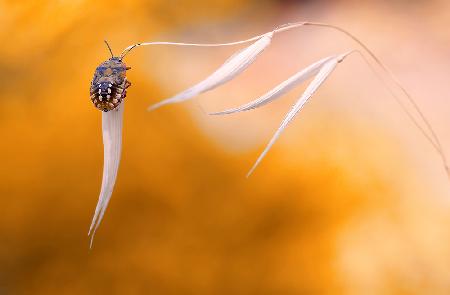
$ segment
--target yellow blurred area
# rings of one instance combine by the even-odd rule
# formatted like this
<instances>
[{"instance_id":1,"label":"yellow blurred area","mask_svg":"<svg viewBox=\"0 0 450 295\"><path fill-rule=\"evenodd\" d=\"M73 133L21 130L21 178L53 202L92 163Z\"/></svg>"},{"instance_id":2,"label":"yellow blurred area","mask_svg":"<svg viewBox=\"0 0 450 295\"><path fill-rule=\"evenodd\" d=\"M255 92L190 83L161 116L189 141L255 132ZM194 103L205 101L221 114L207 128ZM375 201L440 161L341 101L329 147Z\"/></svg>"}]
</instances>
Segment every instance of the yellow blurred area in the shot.
<instances>
[{"instance_id":1,"label":"yellow blurred area","mask_svg":"<svg viewBox=\"0 0 450 295\"><path fill-rule=\"evenodd\" d=\"M0 80L0 132L2 139L0 146L0 294L446 294L450 293L450 184L435 153L360 58L354 55L341 65L282 136L249 180L244 176L303 87L275 103L252 112L224 117L212 117L205 114L250 101L308 64L324 56L358 47L340 33L322 28L303 28L274 37L273 43L244 74L231 83L189 102L148 113L146 107L203 79L238 48L194 49L190 48L140 47L128 56L130 86L125 107L122 163L112 200L98 232L92 252L88 250L87 232L99 193L102 168L101 115L90 102L88 89L95 67L110 56L102 41L107 38L116 54L129 45L139 41L226 42L254 36L287 22L304 20L328 22L346 28L362 40L379 55L417 99L450 153L448 97L450 69L450 4L446 1L283 1L210 0L168 1L153 0L109 1L0 1Z\"/></svg>"}]
</instances>

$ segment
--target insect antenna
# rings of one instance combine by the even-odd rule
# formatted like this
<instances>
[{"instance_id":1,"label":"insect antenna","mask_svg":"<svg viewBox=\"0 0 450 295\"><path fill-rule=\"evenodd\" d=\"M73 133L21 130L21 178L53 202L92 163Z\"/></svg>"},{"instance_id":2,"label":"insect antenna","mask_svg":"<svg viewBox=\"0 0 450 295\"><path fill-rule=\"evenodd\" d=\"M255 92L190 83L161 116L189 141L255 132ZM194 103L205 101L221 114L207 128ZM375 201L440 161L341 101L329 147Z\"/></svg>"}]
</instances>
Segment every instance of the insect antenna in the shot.
<instances>
[{"instance_id":1,"label":"insect antenna","mask_svg":"<svg viewBox=\"0 0 450 295\"><path fill-rule=\"evenodd\" d=\"M114 56L113 52L108 42L106 41L108 40L104 40L105 43L109 50L111 54L112 59Z\"/></svg>"}]
</instances>

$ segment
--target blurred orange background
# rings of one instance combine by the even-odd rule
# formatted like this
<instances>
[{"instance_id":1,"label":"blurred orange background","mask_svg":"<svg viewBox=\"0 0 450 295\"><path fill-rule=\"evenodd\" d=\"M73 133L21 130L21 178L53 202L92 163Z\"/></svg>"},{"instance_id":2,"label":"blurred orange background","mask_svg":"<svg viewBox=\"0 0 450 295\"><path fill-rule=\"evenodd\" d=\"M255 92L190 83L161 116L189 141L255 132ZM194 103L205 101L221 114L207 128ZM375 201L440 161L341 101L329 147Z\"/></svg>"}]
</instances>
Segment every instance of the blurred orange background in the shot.
<instances>
[{"instance_id":1,"label":"blurred orange background","mask_svg":"<svg viewBox=\"0 0 450 295\"><path fill-rule=\"evenodd\" d=\"M255 111L224 117L210 117L205 112L217 111L252 100L303 67L327 55L358 47L339 32L323 28L302 28L275 36L273 43L246 72L228 84L191 101L149 113L146 107L195 83L209 74L238 48L198 48L140 47L128 56L130 87L125 108L122 162L112 200L98 232L92 252L88 250L87 232L99 193L102 169L101 114L90 102L88 89L95 67L110 56L102 40L108 39L116 54L129 45L139 41L230 42L266 32L283 23L303 20L327 22L345 28L365 42L391 69L416 98L450 154L449 110L450 44L450 3L446 1L258 1L254 0L168 1L153 0L107 1L0 1L0 73L1 81L0 104L1 163L0 174L0 294L449 294L450 286L450 185L436 154L359 57L355 55L343 62L282 136L249 180L245 175L303 88L299 88L275 103Z\"/></svg>"}]
</instances>

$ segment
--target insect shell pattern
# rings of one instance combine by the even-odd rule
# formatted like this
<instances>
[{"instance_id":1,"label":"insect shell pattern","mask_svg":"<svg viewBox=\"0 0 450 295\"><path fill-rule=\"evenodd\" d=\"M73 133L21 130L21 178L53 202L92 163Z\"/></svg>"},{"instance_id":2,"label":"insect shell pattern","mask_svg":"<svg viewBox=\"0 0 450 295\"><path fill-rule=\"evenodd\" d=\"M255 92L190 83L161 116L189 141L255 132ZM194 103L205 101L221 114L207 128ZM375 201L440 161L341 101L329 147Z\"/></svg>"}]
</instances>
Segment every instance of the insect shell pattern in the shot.
<instances>
[{"instance_id":1,"label":"insect shell pattern","mask_svg":"<svg viewBox=\"0 0 450 295\"><path fill-rule=\"evenodd\" d=\"M129 70L119 57L113 57L108 60L103 62L96 68L90 88L90 98L96 108L104 112L107 112L116 109L123 101L126 96L126 90L131 84L126 77L126 71Z\"/></svg>"}]
</instances>

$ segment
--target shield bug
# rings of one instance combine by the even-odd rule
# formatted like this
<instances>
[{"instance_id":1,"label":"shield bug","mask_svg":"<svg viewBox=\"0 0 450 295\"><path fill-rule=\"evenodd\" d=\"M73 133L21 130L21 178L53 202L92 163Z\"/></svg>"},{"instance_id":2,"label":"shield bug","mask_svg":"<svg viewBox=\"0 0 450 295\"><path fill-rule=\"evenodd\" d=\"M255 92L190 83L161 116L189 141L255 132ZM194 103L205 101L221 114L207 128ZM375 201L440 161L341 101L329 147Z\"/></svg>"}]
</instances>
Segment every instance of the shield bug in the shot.
<instances>
[{"instance_id":1,"label":"shield bug","mask_svg":"<svg viewBox=\"0 0 450 295\"><path fill-rule=\"evenodd\" d=\"M130 69L122 60L122 57L115 57L106 39L105 42L111 54L111 58L101 63L96 69L90 87L90 98L96 108L104 112L107 112L115 109L122 103L126 96L126 89L132 85L126 78L126 71Z\"/></svg>"}]
</instances>

